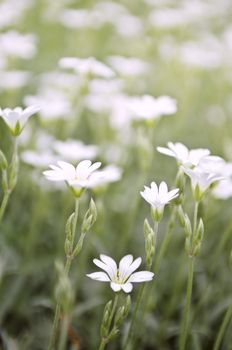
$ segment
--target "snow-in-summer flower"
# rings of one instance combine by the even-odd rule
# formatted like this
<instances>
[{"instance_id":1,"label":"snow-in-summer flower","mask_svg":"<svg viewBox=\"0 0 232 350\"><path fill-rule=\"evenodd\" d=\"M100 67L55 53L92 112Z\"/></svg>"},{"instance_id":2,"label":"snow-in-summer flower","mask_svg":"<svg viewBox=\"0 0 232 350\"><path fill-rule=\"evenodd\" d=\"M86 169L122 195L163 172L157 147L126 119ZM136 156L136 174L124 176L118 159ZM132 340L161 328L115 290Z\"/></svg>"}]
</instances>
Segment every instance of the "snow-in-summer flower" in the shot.
<instances>
[{"instance_id":1,"label":"snow-in-summer flower","mask_svg":"<svg viewBox=\"0 0 232 350\"><path fill-rule=\"evenodd\" d=\"M35 105L34 106L32 105L23 110L21 107L17 107L13 109L7 108L2 110L0 107L0 115L10 130L13 136L18 136L22 131L29 118L40 110L40 107Z\"/></svg>"},{"instance_id":2,"label":"snow-in-summer flower","mask_svg":"<svg viewBox=\"0 0 232 350\"><path fill-rule=\"evenodd\" d=\"M112 69L111 70L108 66L92 57L86 58L84 59L72 57L64 57L59 60L59 66L62 68L72 69L77 73L86 76L94 77L111 78L115 76L115 74Z\"/></svg>"},{"instance_id":3,"label":"snow-in-summer flower","mask_svg":"<svg viewBox=\"0 0 232 350\"><path fill-rule=\"evenodd\" d=\"M200 169L200 168L197 167L193 169L189 169L183 168L183 171L190 177L193 194L195 199L198 201L202 199L205 193L210 187L213 184L220 180L224 179L224 177L220 176L217 175L217 174L205 172Z\"/></svg>"},{"instance_id":4,"label":"snow-in-summer flower","mask_svg":"<svg viewBox=\"0 0 232 350\"><path fill-rule=\"evenodd\" d=\"M163 115L170 115L176 113L177 107L176 100L168 96L162 96L155 98L149 95L145 95L140 97L133 97L129 99L128 104L128 108L130 111L133 118L140 120L140 119L151 120L157 119Z\"/></svg>"},{"instance_id":5,"label":"snow-in-summer flower","mask_svg":"<svg viewBox=\"0 0 232 350\"><path fill-rule=\"evenodd\" d=\"M214 197L220 199L224 200L228 199L232 197L232 179L228 178L229 179L226 179L219 181L215 187L214 189L213 187L212 193Z\"/></svg>"},{"instance_id":6,"label":"snow-in-summer flower","mask_svg":"<svg viewBox=\"0 0 232 350\"><path fill-rule=\"evenodd\" d=\"M19 57L23 59L31 59L36 53L37 48L36 47L36 38L34 34L23 34L16 32L18 31L11 30L0 35L0 52L7 57Z\"/></svg>"},{"instance_id":7,"label":"snow-in-summer flower","mask_svg":"<svg viewBox=\"0 0 232 350\"><path fill-rule=\"evenodd\" d=\"M95 145L85 145L83 142L75 140L58 141L58 140L53 143L53 149L64 159L68 161L76 161L86 159L91 159L95 158L98 152L98 147Z\"/></svg>"},{"instance_id":8,"label":"snow-in-summer flower","mask_svg":"<svg viewBox=\"0 0 232 350\"><path fill-rule=\"evenodd\" d=\"M140 257L134 260L132 255L127 255L122 258L119 263L119 267L117 264L111 257L101 254L100 257L101 260L97 259L93 260L94 264L106 272L99 271L86 275L94 280L105 282L109 282L112 289L116 292L122 290L127 293L131 292L133 288L133 283L138 283L150 281L154 278L154 273L148 271L144 271L134 272L140 265L142 261Z\"/></svg>"},{"instance_id":9,"label":"snow-in-summer flower","mask_svg":"<svg viewBox=\"0 0 232 350\"><path fill-rule=\"evenodd\" d=\"M114 165L109 165L102 169L103 170L96 171L95 175L97 175L92 180L89 186L91 188L100 188L110 183L119 181L121 179L122 175L122 170L118 167Z\"/></svg>"},{"instance_id":10,"label":"snow-in-summer flower","mask_svg":"<svg viewBox=\"0 0 232 350\"><path fill-rule=\"evenodd\" d=\"M167 155L176 159L178 164L183 166L186 167L193 167L197 166L202 159L207 156L209 156L210 152L208 149L200 149L202 148L189 150L184 144L178 142L176 143L168 142L167 144L168 148L162 147L157 147L158 152Z\"/></svg>"},{"instance_id":11,"label":"snow-in-summer flower","mask_svg":"<svg viewBox=\"0 0 232 350\"><path fill-rule=\"evenodd\" d=\"M165 205L169 203L172 199L176 198L179 194L179 190L180 189L176 188L170 191L168 191L168 186L163 180L158 187L156 183L154 182L151 183L151 187L144 186L145 190L140 192L142 197L151 205L152 210L152 214L155 221L160 221L163 215L163 213Z\"/></svg>"},{"instance_id":12,"label":"snow-in-summer flower","mask_svg":"<svg viewBox=\"0 0 232 350\"><path fill-rule=\"evenodd\" d=\"M150 68L148 63L145 62L138 58L134 57L113 56L110 56L108 59L109 64L113 67L115 71L124 76L136 76L146 74Z\"/></svg>"},{"instance_id":13,"label":"snow-in-summer flower","mask_svg":"<svg viewBox=\"0 0 232 350\"><path fill-rule=\"evenodd\" d=\"M72 164L62 161L57 162L58 165L50 165L51 170L44 171L43 173L48 180L53 181L65 181L72 191L76 197L80 197L80 196L85 188L89 188L91 186L91 182L95 180L95 171L101 166L100 162L93 163L89 160L82 160L75 168Z\"/></svg>"}]
</instances>

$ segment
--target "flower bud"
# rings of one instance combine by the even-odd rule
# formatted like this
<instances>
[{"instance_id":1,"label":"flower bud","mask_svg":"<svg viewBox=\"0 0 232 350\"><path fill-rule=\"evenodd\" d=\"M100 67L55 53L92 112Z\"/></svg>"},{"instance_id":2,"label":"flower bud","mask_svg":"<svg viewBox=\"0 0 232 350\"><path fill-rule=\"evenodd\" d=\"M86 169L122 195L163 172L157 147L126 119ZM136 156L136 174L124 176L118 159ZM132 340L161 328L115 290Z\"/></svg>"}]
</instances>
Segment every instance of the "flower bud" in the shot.
<instances>
[{"instance_id":1,"label":"flower bud","mask_svg":"<svg viewBox=\"0 0 232 350\"><path fill-rule=\"evenodd\" d=\"M90 202L89 208L86 213L83 220L82 227L82 232L89 232L89 231L95 222L97 218L97 211L96 206L92 198Z\"/></svg>"},{"instance_id":2,"label":"flower bud","mask_svg":"<svg viewBox=\"0 0 232 350\"><path fill-rule=\"evenodd\" d=\"M155 207L151 207L151 214L152 218L154 221L155 222L160 222L163 216L164 211L164 207L157 208Z\"/></svg>"},{"instance_id":3,"label":"flower bud","mask_svg":"<svg viewBox=\"0 0 232 350\"><path fill-rule=\"evenodd\" d=\"M190 220L187 214L184 215L185 219L184 230L187 237L191 237L192 233L192 228Z\"/></svg>"}]
</instances>

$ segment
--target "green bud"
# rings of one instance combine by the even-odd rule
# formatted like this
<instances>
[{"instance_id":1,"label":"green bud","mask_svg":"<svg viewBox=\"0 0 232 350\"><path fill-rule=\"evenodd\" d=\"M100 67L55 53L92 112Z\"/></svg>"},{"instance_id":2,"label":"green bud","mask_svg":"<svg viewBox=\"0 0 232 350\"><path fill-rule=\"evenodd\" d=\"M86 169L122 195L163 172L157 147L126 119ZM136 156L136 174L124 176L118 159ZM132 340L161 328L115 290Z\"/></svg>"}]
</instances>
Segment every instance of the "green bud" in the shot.
<instances>
[{"instance_id":1,"label":"green bud","mask_svg":"<svg viewBox=\"0 0 232 350\"><path fill-rule=\"evenodd\" d=\"M126 302L124 306L125 306L124 313L124 318L127 317L128 314L130 310L131 306L131 298L129 294L126 299Z\"/></svg>"},{"instance_id":2,"label":"green bud","mask_svg":"<svg viewBox=\"0 0 232 350\"><path fill-rule=\"evenodd\" d=\"M149 235L153 235L154 233L154 232L149 223L147 219L145 219L144 222L144 232L145 240Z\"/></svg>"},{"instance_id":3,"label":"green bud","mask_svg":"<svg viewBox=\"0 0 232 350\"><path fill-rule=\"evenodd\" d=\"M86 233L87 232L82 232L80 237L73 252L73 257L76 257L78 255L82 248L84 240Z\"/></svg>"},{"instance_id":4,"label":"green bud","mask_svg":"<svg viewBox=\"0 0 232 350\"><path fill-rule=\"evenodd\" d=\"M201 191L199 186L198 183L195 187L194 189L193 187L193 196L196 201L199 202L203 199L204 194L205 193Z\"/></svg>"},{"instance_id":5,"label":"green bud","mask_svg":"<svg viewBox=\"0 0 232 350\"><path fill-rule=\"evenodd\" d=\"M66 223L65 232L66 236L65 243L65 252L66 256L70 255L72 254L73 244L72 240L73 232L72 233L73 224L75 216L75 213L72 213L68 219Z\"/></svg>"},{"instance_id":6,"label":"green bud","mask_svg":"<svg viewBox=\"0 0 232 350\"><path fill-rule=\"evenodd\" d=\"M179 205L178 208L178 216L180 223L180 224L183 228L185 225L185 214L181 205Z\"/></svg>"},{"instance_id":7,"label":"green bud","mask_svg":"<svg viewBox=\"0 0 232 350\"><path fill-rule=\"evenodd\" d=\"M184 214L185 219L184 230L187 237L190 237L192 234L192 229L190 220L187 214Z\"/></svg>"},{"instance_id":8,"label":"green bud","mask_svg":"<svg viewBox=\"0 0 232 350\"><path fill-rule=\"evenodd\" d=\"M96 206L92 198L90 202L89 208L86 213L83 220L82 227L82 232L89 232L91 228L95 222L97 218L97 211Z\"/></svg>"},{"instance_id":9,"label":"green bud","mask_svg":"<svg viewBox=\"0 0 232 350\"><path fill-rule=\"evenodd\" d=\"M196 236L197 240L202 241L204 233L204 227L203 220L200 218L197 230L197 232Z\"/></svg>"},{"instance_id":10,"label":"green bud","mask_svg":"<svg viewBox=\"0 0 232 350\"><path fill-rule=\"evenodd\" d=\"M5 192L9 191L8 178L7 170L3 169L2 172L2 187L4 192Z\"/></svg>"},{"instance_id":11,"label":"green bud","mask_svg":"<svg viewBox=\"0 0 232 350\"><path fill-rule=\"evenodd\" d=\"M0 167L2 170L6 170L8 166L8 162L3 152L0 150Z\"/></svg>"},{"instance_id":12,"label":"green bud","mask_svg":"<svg viewBox=\"0 0 232 350\"><path fill-rule=\"evenodd\" d=\"M126 307L123 306L119 307L116 313L114 323L115 326L118 327L120 326L124 318L125 308Z\"/></svg>"}]
</instances>

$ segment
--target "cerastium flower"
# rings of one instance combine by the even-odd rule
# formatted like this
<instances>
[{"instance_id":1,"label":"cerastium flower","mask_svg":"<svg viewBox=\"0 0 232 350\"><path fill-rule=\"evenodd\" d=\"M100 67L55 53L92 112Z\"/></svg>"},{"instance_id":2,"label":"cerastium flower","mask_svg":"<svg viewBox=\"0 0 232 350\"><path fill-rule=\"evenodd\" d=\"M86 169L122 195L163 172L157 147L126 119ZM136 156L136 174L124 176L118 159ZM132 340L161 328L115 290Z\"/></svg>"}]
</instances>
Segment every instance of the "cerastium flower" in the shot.
<instances>
[{"instance_id":1,"label":"cerastium flower","mask_svg":"<svg viewBox=\"0 0 232 350\"><path fill-rule=\"evenodd\" d=\"M7 108L3 109L0 109L0 115L10 130L12 135L16 136L20 135L29 118L40 110L40 106L30 106L23 110L21 107L17 107L13 109Z\"/></svg>"},{"instance_id":2,"label":"cerastium flower","mask_svg":"<svg viewBox=\"0 0 232 350\"><path fill-rule=\"evenodd\" d=\"M96 176L95 171L101 166L100 162L93 163L89 160L82 160L75 168L72 164L62 161L57 162L58 165L50 165L51 170L44 171L43 173L48 180L53 181L65 181L76 197L80 197L82 193L85 188L91 187L91 183L96 180ZM98 180L98 175L97 178Z\"/></svg>"},{"instance_id":3,"label":"cerastium flower","mask_svg":"<svg viewBox=\"0 0 232 350\"><path fill-rule=\"evenodd\" d=\"M108 342L117 334L120 325L129 312L130 304L130 300L129 296L124 302L124 305L117 308L118 300L118 292L122 290L126 293L130 293L133 288L133 283L140 283L150 281L154 278L154 273L147 271L143 271L135 272L141 264L142 260L140 257L133 261L133 256L129 254L123 257L120 261L118 266L114 259L108 256L101 254L100 259L93 259L94 264L101 268L104 272L101 271L92 273L86 275L91 279L103 282L110 282L111 287L116 294L113 305L112 304L112 300L106 304L101 327L101 342L98 350L103 350ZM111 325L112 321L114 321L112 327Z\"/></svg>"},{"instance_id":4,"label":"cerastium flower","mask_svg":"<svg viewBox=\"0 0 232 350\"><path fill-rule=\"evenodd\" d=\"M4 193L2 202L0 208L0 221L1 221L5 212L8 202L11 193L16 185L18 176L19 165L18 152L18 137L21 133L30 116L38 112L40 108L37 106L31 106L23 110L20 106L13 109L8 108L2 109L0 107L0 116L4 121L13 137L13 141L14 145L13 148L13 152L11 162L8 162L3 152L1 150L0 157L0 168L2 172L2 188Z\"/></svg>"},{"instance_id":5,"label":"cerastium flower","mask_svg":"<svg viewBox=\"0 0 232 350\"><path fill-rule=\"evenodd\" d=\"M127 255L122 258L119 263L118 267L116 263L111 257L101 254L100 257L101 260L97 259L93 260L94 264L106 272L96 272L86 275L92 279L103 282L109 282L112 289L116 292L118 292L122 289L124 292L129 293L132 291L133 287L132 283L139 283L153 280L154 273L148 271L144 271L134 272L140 265L142 261L140 257L134 260L132 255Z\"/></svg>"},{"instance_id":6,"label":"cerastium flower","mask_svg":"<svg viewBox=\"0 0 232 350\"><path fill-rule=\"evenodd\" d=\"M142 197L151 205L152 211L152 216L154 220L155 221L159 222L162 218L164 210L165 205L169 203L170 201L178 196L179 189L177 188L170 191L168 191L168 189L167 185L163 180L158 187L156 183L154 182L151 183L151 187L144 186L145 190L140 192Z\"/></svg>"}]
</instances>

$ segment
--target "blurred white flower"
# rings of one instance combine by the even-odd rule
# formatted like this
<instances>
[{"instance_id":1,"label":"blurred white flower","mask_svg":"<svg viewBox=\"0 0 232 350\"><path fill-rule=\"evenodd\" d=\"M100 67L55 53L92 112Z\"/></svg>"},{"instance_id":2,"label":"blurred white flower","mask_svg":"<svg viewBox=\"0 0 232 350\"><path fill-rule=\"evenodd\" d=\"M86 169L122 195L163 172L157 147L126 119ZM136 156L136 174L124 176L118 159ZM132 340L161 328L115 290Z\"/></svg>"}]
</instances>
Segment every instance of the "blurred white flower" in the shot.
<instances>
[{"instance_id":1,"label":"blurred white flower","mask_svg":"<svg viewBox=\"0 0 232 350\"><path fill-rule=\"evenodd\" d=\"M110 282L110 285L114 292L118 292L122 289L124 292L129 293L132 291L133 287L132 283L138 283L150 281L154 278L154 273L148 271L144 271L134 272L140 265L142 261L140 257L134 260L132 255L127 255L122 258L119 263L119 268L114 260L108 256L101 254L100 257L101 260L97 259L93 260L94 264L106 272L96 272L86 275L91 279L103 282Z\"/></svg>"},{"instance_id":2,"label":"blurred white flower","mask_svg":"<svg viewBox=\"0 0 232 350\"><path fill-rule=\"evenodd\" d=\"M17 136L21 133L23 129L29 118L40 110L40 107L36 106L30 106L23 110L21 107L17 107L13 109L7 108L2 110L0 107L0 116L3 119L10 130L12 134L12 135Z\"/></svg>"},{"instance_id":3,"label":"blurred white flower","mask_svg":"<svg viewBox=\"0 0 232 350\"><path fill-rule=\"evenodd\" d=\"M151 187L144 186L145 190L140 192L141 196L151 205L152 209L152 214L155 221L160 221L163 215L163 213L165 205L169 203L172 199L176 198L179 194L179 189L177 188L170 191L168 191L168 186L163 180L158 187L156 183L154 182L151 183Z\"/></svg>"},{"instance_id":4,"label":"blurred white flower","mask_svg":"<svg viewBox=\"0 0 232 350\"><path fill-rule=\"evenodd\" d=\"M203 197L205 193L210 187L213 184L220 180L224 179L224 177L220 176L217 175L217 174L205 172L201 170L201 169L197 167L193 169L188 169L183 167L183 171L190 177L193 194L196 201L200 201Z\"/></svg>"},{"instance_id":5,"label":"blurred white flower","mask_svg":"<svg viewBox=\"0 0 232 350\"><path fill-rule=\"evenodd\" d=\"M167 144L168 148L162 147L157 147L158 152L167 155L176 159L178 164L183 166L186 167L192 167L197 166L202 159L210 154L210 151L207 149L197 149L189 150L184 144L180 143L176 143L168 142Z\"/></svg>"},{"instance_id":6,"label":"blurred white flower","mask_svg":"<svg viewBox=\"0 0 232 350\"><path fill-rule=\"evenodd\" d=\"M113 165L109 165L102 169L103 170L96 171L94 179L93 178L89 186L91 188L96 188L104 186L110 183L119 181L121 179L122 175L122 170L118 167Z\"/></svg>"},{"instance_id":7,"label":"blurred white flower","mask_svg":"<svg viewBox=\"0 0 232 350\"><path fill-rule=\"evenodd\" d=\"M14 30L0 34L0 50L1 54L6 56L9 57L19 57L23 59L29 59L33 58L36 53L37 50L36 45L36 38L34 34L21 34L16 31L12 31Z\"/></svg>"},{"instance_id":8,"label":"blurred white flower","mask_svg":"<svg viewBox=\"0 0 232 350\"><path fill-rule=\"evenodd\" d=\"M26 71L16 71L12 70L10 71L0 71L1 78L0 81L0 90L12 90L21 88L28 84L29 81L31 77L31 73Z\"/></svg>"},{"instance_id":9,"label":"blurred white flower","mask_svg":"<svg viewBox=\"0 0 232 350\"><path fill-rule=\"evenodd\" d=\"M49 166L49 165L52 162L56 161L57 157L54 155L46 151L29 151L29 150L21 153L21 159L22 159L24 163L31 165L37 168L39 167L42 168Z\"/></svg>"},{"instance_id":10,"label":"blurred white flower","mask_svg":"<svg viewBox=\"0 0 232 350\"><path fill-rule=\"evenodd\" d=\"M149 66L149 64L145 62L138 58L131 57L115 56L111 56L107 58L110 65L111 65L116 72L122 75L127 76L135 76L142 75L148 72Z\"/></svg>"},{"instance_id":11,"label":"blurred white flower","mask_svg":"<svg viewBox=\"0 0 232 350\"><path fill-rule=\"evenodd\" d=\"M232 196L232 180L231 178L227 178L229 179L226 179L219 181L215 187L212 191L213 196L219 199L225 200L231 198Z\"/></svg>"},{"instance_id":12,"label":"blurred white flower","mask_svg":"<svg viewBox=\"0 0 232 350\"><path fill-rule=\"evenodd\" d=\"M176 102L177 101L167 96L161 96L157 98L152 97L154 96L147 95L143 95L145 96L137 97L133 97L128 100L128 108L131 112L132 117L135 119L144 119L148 120L152 119L156 119L163 115L168 115L176 113L177 109Z\"/></svg>"},{"instance_id":13,"label":"blurred white flower","mask_svg":"<svg viewBox=\"0 0 232 350\"><path fill-rule=\"evenodd\" d=\"M84 59L72 57L64 57L59 60L59 65L61 68L74 69L75 72L82 75L87 76L94 77L111 78L115 76L115 73L106 65L99 61L98 61L93 57L86 58Z\"/></svg>"},{"instance_id":14,"label":"blurred white flower","mask_svg":"<svg viewBox=\"0 0 232 350\"><path fill-rule=\"evenodd\" d=\"M39 113L42 119L48 120L61 119L66 119L71 113L71 105L64 93L60 91L53 89L44 89L35 96L29 95L24 97L24 102L27 106L33 104L41 106Z\"/></svg>"},{"instance_id":15,"label":"blurred white flower","mask_svg":"<svg viewBox=\"0 0 232 350\"><path fill-rule=\"evenodd\" d=\"M68 161L76 161L86 159L91 159L95 158L98 152L98 147L95 145L85 145L83 142L74 140L67 140L65 141L55 141L53 144L53 148L62 158L67 160Z\"/></svg>"},{"instance_id":16,"label":"blurred white flower","mask_svg":"<svg viewBox=\"0 0 232 350\"><path fill-rule=\"evenodd\" d=\"M72 191L76 197L80 197L84 189L91 186L91 181L94 181L95 176L94 174L97 169L101 166L100 162L93 163L89 160L82 160L75 168L72 164L62 161L57 161L58 166L50 165L51 170L44 171L43 173L48 180L53 181L65 181Z\"/></svg>"}]
</instances>

